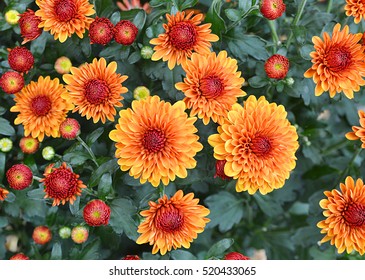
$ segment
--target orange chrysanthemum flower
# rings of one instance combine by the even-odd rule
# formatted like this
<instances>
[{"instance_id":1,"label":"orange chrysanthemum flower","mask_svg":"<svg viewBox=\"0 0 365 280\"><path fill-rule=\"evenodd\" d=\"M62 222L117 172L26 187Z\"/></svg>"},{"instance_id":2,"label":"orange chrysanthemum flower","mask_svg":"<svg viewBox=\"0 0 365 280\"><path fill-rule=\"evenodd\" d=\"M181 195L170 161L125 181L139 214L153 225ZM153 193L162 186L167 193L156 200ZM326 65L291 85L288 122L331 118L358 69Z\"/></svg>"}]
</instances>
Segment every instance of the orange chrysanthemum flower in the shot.
<instances>
[{"instance_id":1,"label":"orange chrysanthemum flower","mask_svg":"<svg viewBox=\"0 0 365 280\"><path fill-rule=\"evenodd\" d=\"M304 73L304 77L313 79L316 84L315 95L320 96L324 91L328 91L332 99L337 93L343 92L349 99L353 98L355 92L360 91L360 86L365 85L365 80L362 78L365 74L365 55L364 53L365 47L358 42L362 39L362 33L354 34L349 34L349 27L346 25L340 32L341 24L336 24L333 30L331 39L327 32L323 33L324 40L316 36L312 38L314 45L315 51L310 53L311 54L313 66Z\"/></svg>"},{"instance_id":2,"label":"orange chrysanthemum flower","mask_svg":"<svg viewBox=\"0 0 365 280\"><path fill-rule=\"evenodd\" d=\"M241 72L238 71L237 60L227 57L227 51L222 51L217 55L213 52L208 55L201 55L196 53L192 54L191 59L183 64L183 68L186 73L186 77L183 82L178 83L174 86L179 90L183 91L185 95L184 101L189 109L192 109L190 113L191 116L197 115L205 124L209 123L210 119L215 122L221 123L226 116L232 105L236 103L238 97L247 95L241 88L245 80L241 76Z\"/></svg>"},{"instance_id":3,"label":"orange chrysanthemum flower","mask_svg":"<svg viewBox=\"0 0 365 280\"><path fill-rule=\"evenodd\" d=\"M0 187L0 201L4 201L8 195L9 193L9 191L5 189Z\"/></svg>"},{"instance_id":4,"label":"orange chrysanthemum flower","mask_svg":"<svg viewBox=\"0 0 365 280\"><path fill-rule=\"evenodd\" d=\"M346 16L352 16L354 17L354 21L357 25L363 19L365 19L365 2L362 0L346 0L345 10L346 12Z\"/></svg>"},{"instance_id":5,"label":"orange chrysanthemum flower","mask_svg":"<svg viewBox=\"0 0 365 280\"><path fill-rule=\"evenodd\" d=\"M71 37L72 34L76 33L78 37L83 38L83 35L94 19L88 16L95 14L92 3L91 5L88 0L35 0L39 8L35 13L36 16L40 17L41 22L38 26L46 31L49 31L53 35L55 40L58 40L62 43L66 41L67 37Z\"/></svg>"},{"instance_id":6,"label":"orange chrysanthemum flower","mask_svg":"<svg viewBox=\"0 0 365 280\"><path fill-rule=\"evenodd\" d=\"M365 148L365 112L361 110L359 110L358 113L360 126L352 126L352 130L354 131L348 133L345 135L348 140L358 140L360 139L362 143L362 148Z\"/></svg>"},{"instance_id":7,"label":"orange chrysanthemum flower","mask_svg":"<svg viewBox=\"0 0 365 280\"><path fill-rule=\"evenodd\" d=\"M134 100L132 103L132 109L128 109L120 111L120 117L116 129L111 131L109 135L110 139L116 142L116 151L115 156L119 158L118 163L122 171L129 170L129 174L135 178L139 178L142 184L148 181L157 188L161 180L165 186L171 181L174 181L176 176L182 178L187 177L187 169L195 168L196 164L194 157L203 147L198 141L199 137L195 133L198 131L194 125L196 118L189 118L185 112L185 105L183 101L179 101L172 105L168 102L161 101L158 96L150 96L143 100Z\"/></svg>"},{"instance_id":8,"label":"orange chrysanthemum flower","mask_svg":"<svg viewBox=\"0 0 365 280\"><path fill-rule=\"evenodd\" d=\"M86 187L80 179L78 174L73 173L73 171L63 162L61 166L57 168L54 167L54 164L50 164L45 170L44 177L39 181L44 184L44 192L46 193L45 198L52 198L53 202L52 206L57 206L61 203L64 205L68 200L72 205L76 199L76 197L81 195L82 189Z\"/></svg>"},{"instance_id":9,"label":"orange chrysanthemum flower","mask_svg":"<svg viewBox=\"0 0 365 280\"><path fill-rule=\"evenodd\" d=\"M45 77L40 76L37 82L32 81L19 92L15 94L14 100L16 104L9 110L12 112L20 112L14 122L17 125L22 124L24 127L24 135L27 136L31 135L34 138L38 138L39 141L43 141L45 136L59 137L59 126L66 118L68 111L72 109L73 105L65 100L68 94L67 91L62 84L60 84L58 78L51 80L49 76Z\"/></svg>"},{"instance_id":10,"label":"orange chrysanthemum flower","mask_svg":"<svg viewBox=\"0 0 365 280\"><path fill-rule=\"evenodd\" d=\"M159 35L158 38L155 38L150 41L151 44L156 45L154 48L155 52L151 59L156 61L162 59L164 61L168 61L168 65L169 69L173 69L177 63L177 65L184 64L191 56L193 51L202 54L209 54L211 45L210 42L215 42L219 40L218 36L214 34L211 34L210 23L206 24L200 25L204 14L200 14L193 16L195 12L191 12L185 16L185 12L178 12L174 15L166 14L166 17L169 23L162 25L166 32Z\"/></svg>"},{"instance_id":11,"label":"orange chrysanthemum flower","mask_svg":"<svg viewBox=\"0 0 365 280\"><path fill-rule=\"evenodd\" d=\"M340 186L340 191L335 189L331 191L325 191L324 193L327 198L320 201L321 208L324 209L323 214L326 218L325 220L319 222L317 225L321 229L321 233L327 235L320 241L322 242L331 241L331 245L335 245L338 250L338 253L342 253L346 250L348 254L354 250L359 252L362 256L365 252L365 187L363 182L361 179L357 179L355 184L354 179L349 176L345 180L345 184L341 183Z\"/></svg>"},{"instance_id":12,"label":"orange chrysanthemum flower","mask_svg":"<svg viewBox=\"0 0 365 280\"><path fill-rule=\"evenodd\" d=\"M103 58L98 59L94 58L91 64L86 63L79 67L71 67L71 74L67 74L63 75L63 79L67 85L66 88L69 92L67 95L68 100L75 105L73 112L77 111L88 119L93 118L93 122L96 123L100 120L104 123L108 120L113 121L116 114L116 110L115 107L123 107L122 103L120 101L124 99L121 95L129 90L121 84L129 77L116 73L117 67L117 63L114 61L107 65L106 60Z\"/></svg>"},{"instance_id":13,"label":"orange chrysanthemum flower","mask_svg":"<svg viewBox=\"0 0 365 280\"><path fill-rule=\"evenodd\" d=\"M237 102L232 108L227 117L218 129L218 134L211 135L208 139L209 144L214 147L214 157L218 160L226 160L224 168L224 173L228 176L238 179L236 185L237 192L246 191L253 195L258 189L261 194L266 194L274 190L282 187L296 164L296 160L295 153L299 146L297 139L298 137L295 127L291 125L287 119L287 113L282 105L278 105L274 103L269 103L263 95L257 100L255 96L249 96L243 107Z\"/></svg>"},{"instance_id":14,"label":"orange chrysanthemum flower","mask_svg":"<svg viewBox=\"0 0 365 280\"><path fill-rule=\"evenodd\" d=\"M194 198L194 193L190 193L184 196L183 191L179 190L169 199L165 195L156 202L149 201L150 209L141 212L140 214L145 218L138 228L138 233L142 233L141 234L135 243L140 244L148 243L153 246L152 254L156 254L159 250L161 255L164 255L168 251L182 247L189 248L192 241L197 238L197 234L203 232L206 225L211 219L205 218L210 212L208 208L198 204L200 199Z\"/></svg>"}]
</instances>

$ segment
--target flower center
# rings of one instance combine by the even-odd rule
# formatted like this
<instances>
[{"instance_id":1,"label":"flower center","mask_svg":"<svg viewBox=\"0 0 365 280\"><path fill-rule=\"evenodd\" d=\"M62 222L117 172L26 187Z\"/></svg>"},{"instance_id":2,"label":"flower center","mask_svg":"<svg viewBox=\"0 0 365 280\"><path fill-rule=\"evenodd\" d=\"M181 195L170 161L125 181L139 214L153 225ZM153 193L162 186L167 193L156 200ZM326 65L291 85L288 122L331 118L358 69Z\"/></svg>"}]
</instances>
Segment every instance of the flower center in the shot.
<instances>
[{"instance_id":1,"label":"flower center","mask_svg":"<svg viewBox=\"0 0 365 280\"><path fill-rule=\"evenodd\" d=\"M54 7L54 11L57 17L61 22L65 22L69 21L75 17L76 13L76 6L74 2L75 1L69 0L59 0L61 1L57 1Z\"/></svg>"},{"instance_id":2,"label":"flower center","mask_svg":"<svg viewBox=\"0 0 365 280\"><path fill-rule=\"evenodd\" d=\"M268 154L271 151L272 147L269 138L268 138L264 136L257 136L259 137L255 137L251 142L251 151L258 156L264 156Z\"/></svg>"},{"instance_id":3,"label":"flower center","mask_svg":"<svg viewBox=\"0 0 365 280\"><path fill-rule=\"evenodd\" d=\"M173 47L174 47L179 50L188 50L192 49L195 45L197 40L197 32L194 25L192 23L188 22L180 22L178 23L172 27L169 33L169 39Z\"/></svg>"},{"instance_id":4,"label":"flower center","mask_svg":"<svg viewBox=\"0 0 365 280\"><path fill-rule=\"evenodd\" d=\"M50 99L46 96L37 96L31 100L31 108L34 114L38 116L44 116L51 110L52 104Z\"/></svg>"},{"instance_id":5,"label":"flower center","mask_svg":"<svg viewBox=\"0 0 365 280\"><path fill-rule=\"evenodd\" d=\"M365 205L364 205L357 203L351 203L353 204L349 204L345 209L343 213L343 216L346 222L351 226L360 226L358 227L365 225Z\"/></svg>"},{"instance_id":6,"label":"flower center","mask_svg":"<svg viewBox=\"0 0 365 280\"><path fill-rule=\"evenodd\" d=\"M150 152L155 153L163 149L165 145L166 139L164 134L159 130L154 129L150 129L144 134L142 142L144 148Z\"/></svg>"},{"instance_id":7,"label":"flower center","mask_svg":"<svg viewBox=\"0 0 365 280\"><path fill-rule=\"evenodd\" d=\"M214 75L213 75L206 77L201 80L200 89L202 93L202 95L206 97L208 99L213 99L218 97L221 96L224 89L224 86L221 80L221 79Z\"/></svg>"},{"instance_id":8,"label":"flower center","mask_svg":"<svg viewBox=\"0 0 365 280\"><path fill-rule=\"evenodd\" d=\"M77 179L71 171L64 169L60 169L54 171L46 178L45 185L47 188L47 192L49 196L53 198L64 199L72 196L76 193L78 185L77 183Z\"/></svg>"},{"instance_id":9,"label":"flower center","mask_svg":"<svg viewBox=\"0 0 365 280\"><path fill-rule=\"evenodd\" d=\"M106 82L101 80L95 79L88 81L85 87L85 96L89 103L96 105L103 103L107 98L109 95L110 91L108 86Z\"/></svg>"},{"instance_id":10,"label":"flower center","mask_svg":"<svg viewBox=\"0 0 365 280\"><path fill-rule=\"evenodd\" d=\"M331 70L336 71L340 71L345 69L350 65L352 61L352 57L350 52L348 50L341 48L337 47L330 50L327 57L327 64Z\"/></svg>"},{"instance_id":11,"label":"flower center","mask_svg":"<svg viewBox=\"0 0 365 280\"><path fill-rule=\"evenodd\" d=\"M172 233L179 231L182 227L184 223L184 218L176 208L170 207L168 208L162 208L161 211L162 212L158 217L156 221L157 225L156 224L157 228L165 232Z\"/></svg>"}]
</instances>

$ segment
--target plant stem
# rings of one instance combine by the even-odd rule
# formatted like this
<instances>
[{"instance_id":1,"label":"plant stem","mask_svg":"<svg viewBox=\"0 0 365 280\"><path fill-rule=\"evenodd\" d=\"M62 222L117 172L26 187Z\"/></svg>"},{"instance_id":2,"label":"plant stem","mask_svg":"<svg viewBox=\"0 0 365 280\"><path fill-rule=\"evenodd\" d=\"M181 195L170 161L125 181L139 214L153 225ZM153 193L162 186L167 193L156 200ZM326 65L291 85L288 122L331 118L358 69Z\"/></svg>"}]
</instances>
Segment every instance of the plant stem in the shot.
<instances>
[{"instance_id":1,"label":"plant stem","mask_svg":"<svg viewBox=\"0 0 365 280\"><path fill-rule=\"evenodd\" d=\"M297 26L300 19L303 13L305 6L307 2L307 0L302 0L299 6L298 12L295 17L292 24L292 28L296 27ZM291 32L287 41L286 46L286 47L289 52L289 48L293 39L294 35L294 33L292 29Z\"/></svg>"},{"instance_id":2,"label":"plant stem","mask_svg":"<svg viewBox=\"0 0 365 280\"><path fill-rule=\"evenodd\" d=\"M275 21L271 20L268 20L268 23L271 31L272 39L274 44L273 49L273 53L276 53L277 52L277 48L279 40L278 34L277 33Z\"/></svg>"},{"instance_id":3,"label":"plant stem","mask_svg":"<svg viewBox=\"0 0 365 280\"><path fill-rule=\"evenodd\" d=\"M350 169L358 155L360 154L363 149L361 146L360 146L354 154L352 158L350 160L346 168L341 173L339 177L334 185L335 189L343 179L343 178L345 175Z\"/></svg>"},{"instance_id":4,"label":"plant stem","mask_svg":"<svg viewBox=\"0 0 365 280\"><path fill-rule=\"evenodd\" d=\"M78 137L76 138L85 149L87 150L96 166L99 167L99 165L96 160L96 158L93 152L89 146L82 140L80 136L76 136Z\"/></svg>"},{"instance_id":5,"label":"plant stem","mask_svg":"<svg viewBox=\"0 0 365 280\"><path fill-rule=\"evenodd\" d=\"M165 186L161 183L158 187L159 194L161 198L165 195Z\"/></svg>"},{"instance_id":6,"label":"plant stem","mask_svg":"<svg viewBox=\"0 0 365 280\"><path fill-rule=\"evenodd\" d=\"M329 13L331 12L333 3L333 0L329 0L328 3L327 9L326 12Z\"/></svg>"}]
</instances>

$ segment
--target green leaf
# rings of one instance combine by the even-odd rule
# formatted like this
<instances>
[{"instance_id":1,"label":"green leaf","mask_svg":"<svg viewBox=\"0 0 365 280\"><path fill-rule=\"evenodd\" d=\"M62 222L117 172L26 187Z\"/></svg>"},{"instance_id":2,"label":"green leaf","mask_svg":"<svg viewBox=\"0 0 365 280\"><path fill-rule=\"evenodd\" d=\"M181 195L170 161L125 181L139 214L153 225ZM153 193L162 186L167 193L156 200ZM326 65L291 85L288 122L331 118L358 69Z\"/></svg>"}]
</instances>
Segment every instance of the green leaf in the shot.
<instances>
[{"instance_id":1,"label":"green leaf","mask_svg":"<svg viewBox=\"0 0 365 280\"><path fill-rule=\"evenodd\" d=\"M47 39L49 35L48 32L43 32L37 39L32 41L30 45L30 50L34 56L40 56L43 54L46 47Z\"/></svg>"},{"instance_id":2,"label":"green leaf","mask_svg":"<svg viewBox=\"0 0 365 280\"><path fill-rule=\"evenodd\" d=\"M138 237L137 228L137 223L133 220L132 216L136 215L137 209L130 199L123 198L119 198L112 201L110 205L111 210L111 214L109 224L117 234L125 233L128 238L135 241Z\"/></svg>"},{"instance_id":3,"label":"green leaf","mask_svg":"<svg viewBox=\"0 0 365 280\"><path fill-rule=\"evenodd\" d=\"M7 119L0 117L0 135L11 136L13 136L15 133L15 129L11 126L9 121Z\"/></svg>"},{"instance_id":4,"label":"green leaf","mask_svg":"<svg viewBox=\"0 0 365 280\"><path fill-rule=\"evenodd\" d=\"M327 165L313 165L313 167L302 175L304 179L309 179L313 180L317 179L326 175L337 173L340 171Z\"/></svg>"},{"instance_id":5,"label":"green leaf","mask_svg":"<svg viewBox=\"0 0 365 280\"><path fill-rule=\"evenodd\" d=\"M289 213L293 215L308 215L309 213L309 205L308 203L304 203L299 201L296 201L291 207L289 210Z\"/></svg>"},{"instance_id":6,"label":"green leaf","mask_svg":"<svg viewBox=\"0 0 365 280\"><path fill-rule=\"evenodd\" d=\"M197 0L181 0L178 2L181 2L180 6L180 10L182 11L188 8L192 8L196 5L197 5L199 1Z\"/></svg>"},{"instance_id":7,"label":"green leaf","mask_svg":"<svg viewBox=\"0 0 365 280\"><path fill-rule=\"evenodd\" d=\"M239 223L243 217L244 211L243 202L235 197L234 195L226 191L221 191L218 193L210 196L205 199L205 202L210 210L209 218L212 220L207 224L207 228L212 228L218 225L221 232L225 232L230 230L234 225Z\"/></svg>"},{"instance_id":8,"label":"green leaf","mask_svg":"<svg viewBox=\"0 0 365 280\"><path fill-rule=\"evenodd\" d=\"M86 160L91 159L90 155L86 152L82 151L73 151L69 153L65 153L63 157L63 160L73 166L78 166L84 164Z\"/></svg>"},{"instance_id":9,"label":"green leaf","mask_svg":"<svg viewBox=\"0 0 365 280\"><path fill-rule=\"evenodd\" d=\"M207 253L206 258L207 259L209 259L213 257L217 258L221 258L225 251L231 247L233 245L234 241L233 239L227 238L219 241L212 246Z\"/></svg>"},{"instance_id":10,"label":"green leaf","mask_svg":"<svg viewBox=\"0 0 365 280\"><path fill-rule=\"evenodd\" d=\"M38 200L43 200L45 195L44 189L42 188L38 188L27 192L27 197L31 198L29 199Z\"/></svg>"},{"instance_id":11,"label":"green leaf","mask_svg":"<svg viewBox=\"0 0 365 280\"><path fill-rule=\"evenodd\" d=\"M97 141L99 137L103 134L104 131L104 127L100 127L98 128L89 135L86 138L86 142L88 146L90 146Z\"/></svg>"},{"instance_id":12,"label":"green leaf","mask_svg":"<svg viewBox=\"0 0 365 280\"><path fill-rule=\"evenodd\" d=\"M52 248L51 255L50 259L53 260L62 260L62 248L60 243L59 242L55 242L57 243L54 243Z\"/></svg>"},{"instance_id":13,"label":"green leaf","mask_svg":"<svg viewBox=\"0 0 365 280\"><path fill-rule=\"evenodd\" d=\"M78 196L76 200L75 200L73 204L69 203L69 207L71 214L75 216L80 215L82 214L80 212L79 214L80 208L80 196Z\"/></svg>"},{"instance_id":14,"label":"green leaf","mask_svg":"<svg viewBox=\"0 0 365 280\"><path fill-rule=\"evenodd\" d=\"M87 260L100 259L101 253L101 248L100 250L101 244L100 240L96 239L90 243L83 249L81 254L80 257L81 260Z\"/></svg>"},{"instance_id":15,"label":"green leaf","mask_svg":"<svg viewBox=\"0 0 365 280\"><path fill-rule=\"evenodd\" d=\"M8 218L6 217L0 217L0 228L3 228L7 226L9 222L8 223Z\"/></svg>"},{"instance_id":16,"label":"green leaf","mask_svg":"<svg viewBox=\"0 0 365 280\"><path fill-rule=\"evenodd\" d=\"M119 165L117 163L117 159L113 159L106 162L99 166L97 170L94 172L92 174L89 180L88 186L91 187L91 188L99 184L100 179L103 174L106 173L113 173L117 170L119 169Z\"/></svg>"},{"instance_id":17,"label":"green leaf","mask_svg":"<svg viewBox=\"0 0 365 280\"><path fill-rule=\"evenodd\" d=\"M102 197L106 197L107 195L111 193L112 189L112 178L110 173L104 173L100 179L100 181L98 185L98 195Z\"/></svg>"},{"instance_id":18,"label":"green leaf","mask_svg":"<svg viewBox=\"0 0 365 280\"><path fill-rule=\"evenodd\" d=\"M245 12L239 9L227 9L226 8L225 13L228 19L234 22L241 20L243 16L245 13Z\"/></svg>"},{"instance_id":19,"label":"green leaf","mask_svg":"<svg viewBox=\"0 0 365 280\"><path fill-rule=\"evenodd\" d=\"M213 2L209 9L207 14L206 15L205 21L212 24L211 28L212 32L220 37L221 37L221 33L225 33L226 29L225 23L223 19L220 15L221 8L223 4L221 0L213 0Z\"/></svg>"},{"instance_id":20,"label":"green leaf","mask_svg":"<svg viewBox=\"0 0 365 280\"><path fill-rule=\"evenodd\" d=\"M133 64L137 62L141 59L141 55L139 51L135 51L137 52L133 52L128 58L128 62L131 64Z\"/></svg>"},{"instance_id":21,"label":"green leaf","mask_svg":"<svg viewBox=\"0 0 365 280\"><path fill-rule=\"evenodd\" d=\"M260 88L265 87L268 83L269 82L268 78L263 77L259 76L254 76L248 79L248 81L249 85L254 88Z\"/></svg>"},{"instance_id":22,"label":"green leaf","mask_svg":"<svg viewBox=\"0 0 365 280\"><path fill-rule=\"evenodd\" d=\"M304 145L302 149L303 154L306 158L310 159L313 163L318 165L319 164L322 162L322 158L321 153L318 148L317 148L312 145Z\"/></svg>"},{"instance_id":23,"label":"green leaf","mask_svg":"<svg viewBox=\"0 0 365 280\"><path fill-rule=\"evenodd\" d=\"M177 249L179 250L175 250L170 253L171 259L176 260L195 260L197 259L193 254L188 251Z\"/></svg>"},{"instance_id":24,"label":"green leaf","mask_svg":"<svg viewBox=\"0 0 365 280\"><path fill-rule=\"evenodd\" d=\"M259 207L267 216L272 217L276 217L284 213L284 212L283 208L274 201L267 195L263 195L257 193L253 195Z\"/></svg>"},{"instance_id":25,"label":"green leaf","mask_svg":"<svg viewBox=\"0 0 365 280\"><path fill-rule=\"evenodd\" d=\"M0 181L1 183L3 179L5 174L5 169L6 157L5 153L1 152L0 153Z\"/></svg>"},{"instance_id":26,"label":"green leaf","mask_svg":"<svg viewBox=\"0 0 365 280\"><path fill-rule=\"evenodd\" d=\"M309 62L312 58L311 59L310 54L313 50L313 46L308 44L307 44L305 45L304 45L299 49L301 57L306 60L309 60Z\"/></svg>"},{"instance_id":27,"label":"green leaf","mask_svg":"<svg viewBox=\"0 0 365 280\"><path fill-rule=\"evenodd\" d=\"M152 0L150 1L149 2L150 6L153 7L158 7L170 2L170 0Z\"/></svg>"},{"instance_id":28,"label":"green leaf","mask_svg":"<svg viewBox=\"0 0 365 280\"><path fill-rule=\"evenodd\" d=\"M255 35L249 35L243 34L243 30L239 28L236 28L227 35L228 46L231 51L234 55L243 59L245 54L249 55L258 60L265 61L269 56L269 55L266 49L266 41L260 37Z\"/></svg>"},{"instance_id":29,"label":"green leaf","mask_svg":"<svg viewBox=\"0 0 365 280\"><path fill-rule=\"evenodd\" d=\"M146 21L147 16L145 11L143 10L136 10L138 11L136 15L134 17L133 22L138 29L138 30L142 30Z\"/></svg>"}]
</instances>

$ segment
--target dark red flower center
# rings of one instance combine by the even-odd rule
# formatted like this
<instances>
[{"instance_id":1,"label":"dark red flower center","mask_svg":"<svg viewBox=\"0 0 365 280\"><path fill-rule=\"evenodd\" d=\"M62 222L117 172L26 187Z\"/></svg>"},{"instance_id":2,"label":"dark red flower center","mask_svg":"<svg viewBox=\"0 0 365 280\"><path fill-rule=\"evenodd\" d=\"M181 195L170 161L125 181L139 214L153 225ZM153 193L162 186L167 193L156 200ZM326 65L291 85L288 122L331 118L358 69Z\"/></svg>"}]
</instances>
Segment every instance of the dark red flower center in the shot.
<instances>
[{"instance_id":1,"label":"dark red flower center","mask_svg":"<svg viewBox=\"0 0 365 280\"><path fill-rule=\"evenodd\" d=\"M31 108L34 114L38 116L44 116L50 111L52 107L52 103L48 96L38 96L34 98L33 98L31 102Z\"/></svg>"},{"instance_id":2,"label":"dark red flower center","mask_svg":"<svg viewBox=\"0 0 365 280\"><path fill-rule=\"evenodd\" d=\"M352 56L350 52L346 49L339 47L335 47L330 50L327 56L327 64L329 68L333 71L340 71L346 69L352 62Z\"/></svg>"},{"instance_id":3,"label":"dark red flower center","mask_svg":"<svg viewBox=\"0 0 365 280\"><path fill-rule=\"evenodd\" d=\"M96 79L95 79L88 81L85 87L85 96L89 103L96 105L103 103L108 97L110 92L109 88L106 82L102 80Z\"/></svg>"},{"instance_id":4,"label":"dark red flower center","mask_svg":"<svg viewBox=\"0 0 365 280\"><path fill-rule=\"evenodd\" d=\"M232 179L224 173L224 169L225 163L228 161L224 160L217 160L215 165L216 171L214 175L214 178L219 177L224 180L228 179Z\"/></svg>"},{"instance_id":5,"label":"dark red flower center","mask_svg":"<svg viewBox=\"0 0 365 280\"><path fill-rule=\"evenodd\" d=\"M264 156L271 152L272 146L269 138L265 136L256 136L251 142L251 151L258 156Z\"/></svg>"},{"instance_id":6,"label":"dark red flower center","mask_svg":"<svg viewBox=\"0 0 365 280\"><path fill-rule=\"evenodd\" d=\"M143 137L142 143L144 147L144 148L150 152L155 153L163 149L165 145L166 139L164 134L160 130L152 129L151 129L146 131Z\"/></svg>"},{"instance_id":7,"label":"dark red flower center","mask_svg":"<svg viewBox=\"0 0 365 280\"><path fill-rule=\"evenodd\" d=\"M56 3L54 7L54 11L57 17L60 21L65 22L69 21L75 17L76 13L76 6L74 1L70 0L61 0L57 2Z\"/></svg>"},{"instance_id":8,"label":"dark red flower center","mask_svg":"<svg viewBox=\"0 0 365 280\"><path fill-rule=\"evenodd\" d=\"M213 99L218 97L222 95L224 89L224 85L221 79L215 75L211 75L202 79L200 82L200 89L202 93L202 95L206 97L208 99Z\"/></svg>"},{"instance_id":9,"label":"dark red flower center","mask_svg":"<svg viewBox=\"0 0 365 280\"><path fill-rule=\"evenodd\" d=\"M173 207L164 208L163 206L160 210L160 214L156 220L156 224L157 228L165 232L172 233L181 230L182 227L184 223L184 219L183 215L179 212L179 210Z\"/></svg>"},{"instance_id":10,"label":"dark red flower center","mask_svg":"<svg viewBox=\"0 0 365 280\"><path fill-rule=\"evenodd\" d=\"M57 169L47 176L45 181L43 182L46 187L46 191L48 195L52 198L65 199L71 197L77 193L78 189L78 181L75 174L71 171L67 169Z\"/></svg>"},{"instance_id":11,"label":"dark red flower center","mask_svg":"<svg viewBox=\"0 0 365 280\"><path fill-rule=\"evenodd\" d=\"M365 225L365 205L357 203L350 203L345 209L343 213L343 216L346 222L351 226L357 226L359 227Z\"/></svg>"},{"instance_id":12,"label":"dark red flower center","mask_svg":"<svg viewBox=\"0 0 365 280\"><path fill-rule=\"evenodd\" d=\"M179 50L191 50L195 45L197 41L197 32L194 25L192 23L188 22L180 22L178 23L172 27L169 33L169 41L171 42L172 46Z\"/></svg>"}]
</instances>

